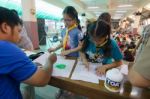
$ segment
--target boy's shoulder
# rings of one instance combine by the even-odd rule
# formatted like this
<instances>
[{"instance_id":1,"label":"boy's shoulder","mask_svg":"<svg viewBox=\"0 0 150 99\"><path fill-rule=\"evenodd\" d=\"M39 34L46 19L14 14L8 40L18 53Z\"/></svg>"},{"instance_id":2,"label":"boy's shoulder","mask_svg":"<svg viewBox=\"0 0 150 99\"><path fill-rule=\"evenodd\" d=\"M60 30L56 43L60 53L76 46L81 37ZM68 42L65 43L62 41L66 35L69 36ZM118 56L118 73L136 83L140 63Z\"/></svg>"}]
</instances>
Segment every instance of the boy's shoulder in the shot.
<instances>
[{"instance_id":1,"label":"boy's shoulder","mask_svg":"<svg viewBox=\"0 0 150 99\"><path fill-rule=\"evenodd\" d=\"M10 53L9 52L11 53L14 52L12 53L16 52L20 52L21 50L18 46L11 42L7 41L0 40L0 47L1 51L0 52L2 53L6 52Z\"/></svg>"}]
</instances>

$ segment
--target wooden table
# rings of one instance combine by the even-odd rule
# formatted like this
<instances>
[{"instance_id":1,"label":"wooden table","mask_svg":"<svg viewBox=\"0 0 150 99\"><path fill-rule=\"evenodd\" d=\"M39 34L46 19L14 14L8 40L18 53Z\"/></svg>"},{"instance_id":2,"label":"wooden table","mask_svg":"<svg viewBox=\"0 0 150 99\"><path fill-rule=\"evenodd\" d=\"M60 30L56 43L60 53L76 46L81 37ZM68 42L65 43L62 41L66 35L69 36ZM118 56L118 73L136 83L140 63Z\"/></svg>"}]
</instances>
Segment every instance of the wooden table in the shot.
<instances>
[{"instance_id":1,"label":"wooden table","mask_svg":"<svg viewBox=\"0 0 150 99\"><path fill-rule=\"evenodd\" d=\"M104 86L104 81L99 81L99 84L90 83L82 81L78 81L72 80L70 78L72 74L71 72L71 74L69 78L56 77L52 77L50 83L49 81L49 85L53 86L70 91L77 94L82 95L83 95L90 98L91 99L150 99L150 89L145 89L133 87L127 80L128 79L124 79L123 84L122 84L120 92L116 93L111 92L107 90ZM74 69L76 65L77 61L76 62L74 65L74 67L72 71L73 72Z\"/></svg>"}]
</instances>

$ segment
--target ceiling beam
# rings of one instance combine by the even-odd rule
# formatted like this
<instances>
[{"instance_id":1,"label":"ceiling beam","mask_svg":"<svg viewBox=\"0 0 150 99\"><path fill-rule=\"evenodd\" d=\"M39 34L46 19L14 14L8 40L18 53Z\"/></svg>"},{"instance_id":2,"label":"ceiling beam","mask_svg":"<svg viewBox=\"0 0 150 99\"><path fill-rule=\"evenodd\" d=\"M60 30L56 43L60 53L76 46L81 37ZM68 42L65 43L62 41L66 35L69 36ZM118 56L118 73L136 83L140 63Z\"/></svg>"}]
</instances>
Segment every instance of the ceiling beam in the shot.
<instances>
[{"instance_id":1,"label":"ceiling beam","mask_svg":"<svg viewBox=\"0 0 150 99\"><path fill-rule=\"evenodd\" d=\"M95 16L95 15L91 13L86 10L86 6L79 0L61 0L68 5L74 6L77 10L79 14L86 13L86 16L89 18L94 18Z\"/></svg>"},{"instance_id":2,"label":"ceiling beam","mask_svg":"<svg viewBox=\"0 0 150 99\"><path fill-rule=\"evenodd\" d=\"M54 5L63 9L67 6L70 6L68 5L73 6L77 9L77 10L80 15L83 13L86 13L86 16L89 18L94 18L95 16L95 15L91 13L86 10L86 6L79 0L43 0L46 1L48 3L50 3Z\"/></svg>"},{"instance_id":3,"label":"ceiling beam","mask_svg":"<svg viewBox=\"0 0 150 99\"><path fill-rule=\"evenodd\" d=\"M66 6L66 3L65 3L61 0L43 0L46 1L48 3L49 3L56 6L62 8L63 10Z\"/></svg>"},{"instance_id":4,"label":"ceiling beam","mask_svg":"<svg viewBox=\"0 0 150 99\"><path fill-rule=\"evenodd\" d=\"M132 14L140 9L142 9L146 4L150 3L150 0L140 0L140 2L138 2L138 4L136 8L127 13L126 13L125 17L130 16L128 15Z\"/></svg>"}]
</instances>

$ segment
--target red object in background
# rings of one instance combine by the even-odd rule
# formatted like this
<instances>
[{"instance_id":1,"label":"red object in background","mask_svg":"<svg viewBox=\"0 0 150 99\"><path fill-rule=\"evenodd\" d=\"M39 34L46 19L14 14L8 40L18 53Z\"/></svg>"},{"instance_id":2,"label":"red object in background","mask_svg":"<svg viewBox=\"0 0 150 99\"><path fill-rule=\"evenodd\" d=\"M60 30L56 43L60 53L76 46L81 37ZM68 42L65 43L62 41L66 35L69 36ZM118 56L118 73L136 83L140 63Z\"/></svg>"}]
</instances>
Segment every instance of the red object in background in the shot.
<instances>
[{"instance_id":1,"label":"red object in background","mask_svg":"<svg viewBox=\"0 0 150 99\"><path fill-rule=\"evenodd\" d=\"M121 42L117 42L119 47L123 44Z\"/></svg>"}]
</instances>

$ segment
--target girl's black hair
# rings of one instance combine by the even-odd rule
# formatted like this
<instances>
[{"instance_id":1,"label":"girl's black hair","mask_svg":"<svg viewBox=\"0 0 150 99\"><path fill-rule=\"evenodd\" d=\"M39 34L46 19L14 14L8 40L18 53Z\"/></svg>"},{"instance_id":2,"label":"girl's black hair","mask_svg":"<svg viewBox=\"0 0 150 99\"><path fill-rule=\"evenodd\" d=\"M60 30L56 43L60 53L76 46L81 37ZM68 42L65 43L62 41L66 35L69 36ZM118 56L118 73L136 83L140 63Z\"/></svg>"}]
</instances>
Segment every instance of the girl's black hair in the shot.
<instances>
[{"instance_id":1,"label":"girl's black hair","mask_svg":"<svg viewBox=\"0 0 150 99\"><path fill-rule=\"evenodd\" d=\"M111 30L111 15L109 13L105 12L103 13L99 16L98 20L94 22L89 24L87 27L86 35L85 37L81 51L84 52L85 52L86 49L89 43L90 35L92 35L100 38L101 37L106 37L106 36L108 37L108 41L102 48L104 52L104 57L108 57L111 56L111 50L110 52L111 48L111 42L110 38Z\"/></svg>"},{"instance_id":2,"label":"girl's black hair","mask_svg":"<svg viewBox=\"0 0 150 99\"><path fill-rule=\"evenodd\" d=\"M117 37L114 39L118 41L116 42L120 42L120 38L118 37Z\"/></svg>"},{"instance_id":3,"label":"girl's black hair","mask_svg":"<svg viewBox=\"0 0 150 99\"><path fill-rule=\"evenodd\" d=\"M87 47L89 43L90 35L89 33L94 33L94 29L96 26L96 21L94 22L92 22L87 25L86 35L84 37L83 43L81 51L84 52L85 52Z\"/></svg>"},{"instance_id":4,"label":"girl's black hair","mask_svg":"<svg viewBox=\"0 0 150 99\"><path fill-rule=\"evenodd\" d=\"M111 15L107 12L102 13L99 17L98 20L103 20L109 23L110 25L111 23Z\"/></svg>"},{"instance_id":5,"label":"girl's black hair","mask_svg":"<svg viewBox=\"0 0 150 99\"><path fill-rule=\"evenodd\" d=\"M112 45L111 47L111 42L110 38L111 28L110 24L109 24L106 22L102 20L99 20L90 24L88 30L87 29L88 35L88 40L84 40L83 46L82 49L83 53L87 47L87 46L89 42L90 37L95 38L99 38L99 39L103 37L107 37L107 41L108 40L106 44L101 47L98 48L102 48L102 49L104 53L104 57L110 57L111 55L111 51Z\"/></svg>"},{"instance_id":6,"label":"girl's black hair","mask_svg":"<svg viewBox=\"0 0 150 99\"><path fill-rule=\"evenodd\" d=\"M96 24L95 32L90 35L96 38L100 38L99 39L103 37L107 37L107 41L108 40L106 44L105 45L100 48L102 48L104 53L104 57L110 57L111 55L111 47L112 49L110 37L111 32L111 28L110 24L105 21L101 20L98 20Z\"/></svg>"},{"instance_id":7,"label":"girl's black hair","mask_svg":"<svg viewBox=\"0 0 150 99\"><path fill-rule=\"evenodd\" d=\"M80 21L78 17L78 13L74 7L72 6L68 6L63 10L63 14L67 14L68 15L72 18L76 20L78 27L79 30L81 30Z\"/></svg>"}]
</instances>

